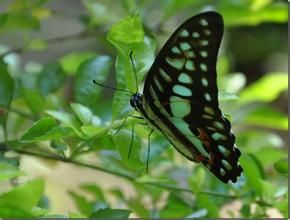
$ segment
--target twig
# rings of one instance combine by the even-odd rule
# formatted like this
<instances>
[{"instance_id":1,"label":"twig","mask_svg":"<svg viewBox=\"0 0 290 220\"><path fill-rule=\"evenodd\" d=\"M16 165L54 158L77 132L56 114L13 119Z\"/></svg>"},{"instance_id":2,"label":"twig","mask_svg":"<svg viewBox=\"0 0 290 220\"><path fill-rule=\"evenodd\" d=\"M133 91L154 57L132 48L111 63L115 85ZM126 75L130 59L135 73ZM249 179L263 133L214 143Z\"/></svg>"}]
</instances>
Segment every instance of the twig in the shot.
<instances>
[{"instance_id":1,"label":"twig","mask_svg":"<svg viewBox=\"0 0 290 220\"><path fill-rule=\"evenodd\" d=\"M70 35L65 36L61 36L44 40L47 44L57 43L61 43L68 40L79 39L81 39L87 36L89 36L87 30L86 30L81 31L81 32ZM26 48L29 44L28 43L22 46L23 47L14 48L3 53L0 56L1 59L8 55L12 53L22 53Z\"/></svg>"},{"instance_id":2,"label":"twig","mask_svg":"<svg viewBox=\"0 0 290 220\"><path fill-rule=\"evenodd\" d=\"M28 150L15 149L15 151L21 154L29 155L31 156L35 156L51 160L55 160L67 163L78 165L82 167L90 168L96 170L118 176L133 182L138 182L136 177L135 176L110 170L105 168L73 159L62 157L54 154L48 155L50 154L43 154L38 152L26 151ZM193 192L189 189L182 188L175 186L157 183L149 182L145 182L141 184L143 184L162 188L175 191L185 192L193 194ZM236 199L240 197L236 196L224 194L208 191L200 191L199 194L205 194L211 196L220 197L230 199Z\"/></svg>"}]
</instances>

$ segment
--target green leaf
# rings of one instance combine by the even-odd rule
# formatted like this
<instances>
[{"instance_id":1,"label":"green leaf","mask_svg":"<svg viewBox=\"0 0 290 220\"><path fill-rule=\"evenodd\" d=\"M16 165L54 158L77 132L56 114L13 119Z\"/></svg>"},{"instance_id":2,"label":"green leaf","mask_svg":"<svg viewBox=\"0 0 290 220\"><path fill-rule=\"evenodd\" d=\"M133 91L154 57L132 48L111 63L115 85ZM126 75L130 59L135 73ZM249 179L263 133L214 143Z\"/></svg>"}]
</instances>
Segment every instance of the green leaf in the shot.
<instances>
[{"instance_id":1,"label":"green leaf","mask_svg":"<svg viewBox=\"0 0 290 220\"><path fill-rule=\"evenodd\" d=\"M104 208L106 209L101 209L93 213L90 217L91 218L103 218L107 219L114 218L125 219L129 218L129 216L131 212L130 210L122 209L116 209Z\"/></svg>"},{"instance_id":2,"label":"green leaf","mask_svg":"<svg viewBox=\"0 0 290 220\"><path fill-rule=\"evenodd\" d=\"M198 208L203 209L205 208L207 212L206 218L216 218L218 215L220 209L219 205L215 199L207 195L201 194L197 194L196 199L197 202L198 200L197 206Z\"/></svg>"},{"instance_id":3,"label":"green leaf","mask_svg":"<svg viewBox=\"0 0 290 220\"><path fill-rule=\"evenodd\" d=\"M141 143L137 142L136 136L133 140L133 145L131 146L131 142L132 138L131 133L126 130L122 130L117 133L118 134L113 135L113 140L115 144L116 149L120 155L122 159L122 161L132 169L138 170L144 168L144 164L140 161L140 144ZM131 147L130 157L128 156L130 145Z\"/></svg>"},{"instance_id":4,"label":"green leaf","mask_svg":"<svg viewBox=\"0 0 290 220\"><path fill-rule=\"evenodd\" d=\"M107 37L108 41L109 41L115 46L118 51L115 68L116 68L116 73L117 87L119 88L126 89L132 92L137 92L136 78L139 83L143 78L142 76L147 72L151 65L154 59L155 41L148 37L144 36L144 31L142 25L141 19L139 13L134 16L125 18L117 24L113 26L110 32ZM112 107L113 115L112 119L114 120L118 117L123 113L126 106L128 106L129 94L125 92L116 92L113 99L113 103ZM133 52L132 56L134 64L133 65L131 61L129 55L132 51ZM134 33L128 33L128 28L134 31ZM133 71L134 65L137 73Z\"/></svg>"},{"instance_id":5,"label":"green leaf","mask_svg":"<svg viewBox=\"0 0 290 220\"><path fill-rule=\"evenodd\" d=\"M118 23L114 25L107 36L108 41L114 45L118 51L118 54L116 62L117 86L119 88L129 89L129 91L136 91L136 85L135 74L133 71L133 67L131 62L129 59L129 55L132 50L134 55L136 50L140 47L144 40L144 33L143 29L140 15L136 13L136 15L125 18ZM124 76L127 79L124 82Z\"/></svg>"},{"instance_id":6,"label":"green leaf","mask_svg":"<svg viewBox=\"0 0 290 220\"><path fill-rule=\"evenodd\" d=\"M9 110L10 106L13 96L13 92L14 86L13 80L10 76L7 70L7 66L1 59L0 62L0 102L0 106L5 108Z\"/></svg>"},{"instance_id":7,"label":"green leaf","mask_svg":"<svg viewBox=\"0 0 290 220\"><path fill-rule=\"evenodd\" d=\"M21 171L16 167L6 163L0 162L0 181L7 180L14 177L19 176L25 174Z\"/></svg>"},{"instance_id":8,"label":"green leaf","mask_svg":"<svg viewBox=\"0 0 290 220\"><path fill-rule=\"evenodd\" d=\"M167 20L167 19L183 9L185 9L193 7L193 8L195 7L197 8L198 6L196 5L200 4L201 1L199 0L194 1L190 0L181 0L183 1L177 0L172 0L168 1L163 1L161 2L163 6L164 10L163 8L164 13L163 22Z\"/></svg>"},{"instance_id":9,"label":"green leaf","mask_svg":"<svg viewBox=\"0 0 290 220\"><path fill-rule=\"evenodd\" d=\"M61 111L47 110L46 113L56 119L60 121L62 126L67 127L69 127L73 129L80 137L84 137L82 132L80 129L81 125L78 119L77 118L70 114L66 112Z\"/></svg>"},{"instance_id":10,"label":"green leaf","mask_svg":"<svg viewBox=\"0 0 290 220\"><path fill-rule=\"evenodd\" d=\"M254 190L257 195L261 196L262 194L262 187L261 183L262 175L259 167L257 164L256 160L254 160L252 156L244 153L244 154L241 155L240 160L241 165L243 168L243 173L247 179L246 182L249 188L250 189Z\"/></svg>"},{"instance_id":11,"label":"green leaf","mask_svg":"<svg viewBox=\"0 0 290 220\"><path fill-rule=\"evenodd\" d=\"M54 149L59 152L63 152L63 151L67 150L67 144L61 140L55 140L51 142L51 147Z\"/></svg>"},{"instance_id":12,"label":"green leaf","mask_svg":"<svg viewBox=\"0 0 290 220\"><path fill-rule=\"evenodd\" d=\"M47 44L43 39L37 38L36 39L32 39L29 43L27 47L29 49L39 51L46 49L47 49Z\"/></svg>"},{"instance_id":13,"label":"green leaf","mask_svg":"<svg viewBox=\"0 0 290 220\"><path fill-rule=\"evenodd\" d=\"M1 218L10 218L8 219L17 218L22 219L27 218L31 218L31 220L34 216L30 213L12 205L6 204L2 204L4 205L0 205L0 214Z\"/></svg>"},{"instance_id":14,"label":"green leaf","mask_svg":"<svg viewBox=\"0 0 290 220\"><path fill-rule=\"evenodd\" d=\"M0 14L0 30L3 31L11 29L39 29L40 25L38 19L32 15L30 11L28 10L24 10L20 11L16 11L7 13L4 13Z\"/></svg>"},{"instance_id":15,"label":"green leaf","mask_svg":"<svg viewBox=\"0 0 290 220\"><path fill-rule=\"evenodd\" d=\"M52 64L46 65L41 72L39 77L38 79L39 91L40 89L42 95L47 95L53 92L54 92L61 87L64 83L66 78L65 79L65 75L61 67L58 63L54 63Z\"/></svg>"},{"instance_id":16,"label":"green leaf","mask_svg":"<svg viewBox=\"0 0 290 220\"><path fill-rule=\"evenodd\" d=\"M198 193L201 189L202 191L202 186L204 185L206 174L204 168L200 167L197 167L194 171L194 173L193 174L189 176L189 184L191 188L191 189L194 193Z\"/></svg>"},{"instance_id":17,"label":"green leaf","mask_svg":"<svg viewBox=\"0 0 290 220\"><path fill-rule=\"evenodd\" d=\"M71 103L71 106L75 113L83 124L86 125L88 125L92 123L93 118L93 114L90 109L83 105L76 103Z\"/></svg>"},{"instance_id":18,"label":"green leaf","mask_svg":"<svg viewBox=\"0 0 290 220\"><path fill-rule=\"evenodd\" d=\"M14 188L10 191L2 194L1 196L0 194L0 207L3 206L10 206L17 207L17 208L26 212L30 212L31 211L33 207L35 207L43 194L44 190L44 181L41 179L35 179L25 184L18 186ZM0 213L0 215L2 218L3 216Z\"/></svg>"},{"instance_id":19,"label":"green leaf","mask_svg":"<svg viewBox=\"0 0 290 220\"><path fill-rule=\"evenodd\" d=\"M181 218L186 216L192 213L192 208L180 198L177 196L171 193L167 201L167 203L165 207L160 211L160 218Z\"/></svg>"},{"instance_id":20,"label":"green leaf","mask_svg":"<svg viewBox=\"0 0 290 220\"><path fill-rule=\"evenodd\" d=\"M248 124L253 125L259 125L259 126L272 128L279 129L288 130L288 119L287 115L284 115L284 114L277 111L268 106L260 106L262 107L256 109L249 114L247 116L244 121Z\"/></svg>"},{"instance_id":21,"label":"green leaf","mask_svg":"<svg viewBox=\"0 0 290 220\"><path fill-rule=\"evenodd\" d=\"M123 19L119 22L117 24L113 25L107 37L108 40L118 48L120 48L120 46L118 45L126 44L124 45L138 43L142 42L144 37L144 33L142 25L141 18L139 14L137 14L133 16L129 16Z\"/></svg>"},{"instance_id":22,"label":"green leaf","mask_svg":"<svg viewBox=\"0 0 290 220\"><path fill-rule=\"evenodd\" d=\"M270 102L277 98L281 92L287 90L288 88L288 77L287 73L272 73L266 75L243 90L240 94L240 98L239 102L244 102L242 103L255 101L266 102Z\"/></svg>"},{"instance_id":23,"label":"green leaf","mask_svg":"<svg viewBox=\"0 0 290 220\"><path fill-rule=\"evenodd\" d=\"M287 5L285 4L272 4L259 10L251 10L251 8L247 5L239 6L235 5L225 4L225 6L221 7L219 7L219 11L220 11L224 18L225 24L226 26L230 26L253 25L257 25L263 22L265 22L286 23L288 18L288 12Z\"/></svg>"},{"instance_id":24,"label":"green leaf","mask_svg":"<svg viewBox=\"0 0 290 220\"><path fill-rule=\"evenodd\" d=\"M38 115L44 110L45 106L45 100L44 98L37 89L30 89L22 87L21 90L21 92L26 103L34 115Z\"/></svg>"},{"instance_id":25,"label":"green leaf","mask_svg":"<svg viewBox=\"0 0 290 220\"><path fill-rule=\"evenodd\" d=\"M285 154L282 149L279 149L271 147L266 147L268 148L263 148L260 150L255 152L255 154L257 158L261 163L263 166L264 167L271 166L273 165L273 161L276 161L281 159L284 158Z\"/></svg>"},{"instance_id":26,"label":"green leaf","mask_svg":"<svg viewBox=\"0 0 290 220\"><path fill-rule=\"evenodd\" d=\"M276 170L277 171L282 174L283 174L287 175L288 173L288 162L285 158L284 160L281 160L275 163L274 166Z\"/></svg>"},{"instance_id":27,"label":"green leaf","mask_svg":"<svg viewBox=\"0 0 290 220\"><path fill-rule=\"evenodd\" d=\"M107 126L101 126L89 125L85 125L81 127L82 132L88 136L88 137L92 137L97 138L101 137L107 133L109 129L109 127Z\"/></svg>"},{"instance_id":28,"label":"green leaf","mask_svg":"<svg viewBox=\"0 0 290 220\"><path fill-rule=\"evenodd\" d=\"M94 184L83 184L82 186L81 184L81 189L82 189L88 192L93 195L95 199L99 201L106 202L105 196L102 188L99 187Z\"/></svg>"},{"instance_id":29,"label":"green leaf","mask_svg":"<svg viewBox=\"0 0 290 220\"><path fill-rule=\"evenodd\" d=\"M69 193L73 200L79 211L84 214L88 217L91 215L93 209L92 204L88 201L87 200L85 197L78 194L74 192L70 191L69 192Z\"/></svg>"},{"instance_id":30,"label":"green leaf","mask_svg":"<svg viewBox=\"0 0 290 220\"><path fill-rule=\"evenodd\" d=\"M281 201L277 201L275 204L275 206L282 214L283 212L283 216L286 218L288 218L288 206L289 208L288 203L288 196L287 198Z\"/></svg>"},{"instance_id":31,"label":"green leaf","mask_svg":"<svg viewBox=\"0 0 290 220\"><path fill-rule=\"evenodd\" d=\"M110 57L106 56L98 56L88 60L81 64L77 71L75 83L74 87L74 91L76 102L87 106L93 108L97 108L99 104L97 101L99 97L102 87L97 85L92 82L95 80L99 83L103 83L107 78L111 65L111 61Z\"/></svg>"},{"instance_id":32,"label":"green leaf","mask_svg":"<svg viewBox=\"0 0 290 220\"><path fill-rule=\"evenodd\" d=\"M55 140L60 139L73 133L71 128L63 127L59 127L54 119L49 117L43 117L32 125L22 136L20 139L21 142L33 142L40 141Z\"/></svg>"},{"instance_id":33,"label":"green leaf","mask_svg":"<svg viewBox=\"0 0 290 220\"><path fill-rule=\"evenodd\" d=\"M67 55L66 55L59 60L61 66L64 71L65 72L69 74L75 74L81 63L82 63L86 60L95 57L95 53L91 52L80 52L76 53L71 53Z\"/></svg>"}]
</instances>

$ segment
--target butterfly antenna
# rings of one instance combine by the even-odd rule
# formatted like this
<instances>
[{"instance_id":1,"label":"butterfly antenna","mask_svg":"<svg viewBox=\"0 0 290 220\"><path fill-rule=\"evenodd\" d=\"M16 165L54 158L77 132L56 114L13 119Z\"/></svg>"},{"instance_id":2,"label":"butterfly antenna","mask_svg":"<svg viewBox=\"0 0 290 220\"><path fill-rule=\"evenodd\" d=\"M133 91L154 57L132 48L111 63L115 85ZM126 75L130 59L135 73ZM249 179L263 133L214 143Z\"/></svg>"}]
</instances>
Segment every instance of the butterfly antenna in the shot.
<instances>
[{"instance_id":1,"label":"butterfly antenna","mask_svg":"<svg viewBox=\"0 0 290 220\"><path fill-rule=\"evenodd\" d=\"M117 91L121 91L129 93L132 95L135 94L133 92L123 89L111 87L106 85L104 85L100 83L95 80L93 80L93 84L94 83L98 85L106 88L109 89Z\"/></svg>"},{"instance_id":2,"label":"butterfly antenna","mask_svg":"<svg viewBox=\"0 0 290 220\"><path fill-rule=\"evenodd\" d=\"M133 51L131 51L129 55L130 56L130 60L132 64L134 72L135 78L136 88L136 92L138 92L138 86L137 73L133 58Z\"/></svg>"}]
</instances>

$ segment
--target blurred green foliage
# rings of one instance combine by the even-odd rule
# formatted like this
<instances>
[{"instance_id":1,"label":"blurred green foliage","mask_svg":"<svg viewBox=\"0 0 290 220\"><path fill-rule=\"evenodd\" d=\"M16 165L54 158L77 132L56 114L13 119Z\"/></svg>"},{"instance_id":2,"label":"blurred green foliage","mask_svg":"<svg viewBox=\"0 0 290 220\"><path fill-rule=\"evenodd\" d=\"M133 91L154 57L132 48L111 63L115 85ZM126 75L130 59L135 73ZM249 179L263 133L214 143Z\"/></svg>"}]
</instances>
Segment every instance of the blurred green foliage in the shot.
<instances>
[{"instance_id":1,"label":"blurred green foliage","mask_svg":"<svg viewBox=\"0 0 290 220\"><path fill-rule=\"evenodd\" d=\"M265 60L258 64L264 66L264 71L255 74L263 75L253 82L246 83L246 76L256 72L241 73L235 68L235 61L248 63L247 57L240 60L226 43L235 40L243 54L252 54L255 49L244 43L243 38L227 39L237 30L246 26L251 26L253 30L263 24L286 27L288 14L287 4L281 1L261 0L248 0L244 1L226 0L222 1L202 0L191 1L169 0L157 2L152 0L138 0L110 1L84 0L79 2L83 9L82 15L63 14L78 22L82 27L82 31L76 34L52 38L38 37L32 33L41 32L45 20L53 18L62 12L52 8L50 0L13 0L6 4L5 11L0 13L0 37L16 33L22 40L22 47L1 43L0 48L0 184L12 183L10 189L0 195L0 217L13 218L52 217L128 218L128 216L176 218L187 217L195 218L242 217L247 218L288 217L288 165L287 144L284 137L288 129L288 118L278 100L286 103L285 92L288 88L288 77L286 71L275 65L271 71L267 71ZM240 162L244 170L243 175L236 184L224 184L220 182L205 169L182 158L157 131L152 136L149 169L149 175L146 171L147 141L149 129L144 125L136 126L133 147L129 159L128 152L132 136L131 124L139 120L132 118L125 119L127 114L132 111L129 107L130 94L119 91L115 92L112 98L103 87L92 84L93 80L105 84L116 81L116 87L135 92L136 86L132 64L129 58L130 51L134 51L134 61L140 86L154 59L156 51L182 21L203 10L215 10L221 13L224 18L226 31L218 63L219 98L221 107L232 122L238 145L242 153ZM90 183L79 186L83 193L71 190L69 193L77 208L69 213L50 213L49 195L44 194L45 180L39 178L19 184L18 180L25 174L21 169L20 158L25 154L98 170L126 180L135 193L130 199L122 189L108 189L96 184ZM54 58L49 64L22 59L23 54L36 51L46 54L51 44L65 41L71 38L83 40L88 37L95 38L100 50L91 49L70 52ZM271 50L272 54L280 54L279 48L288 42L277 42ZM268 29L263 29L263 35L281 35ZM256 40L262 43L264 39L259 32ZM98 158L97 162L86 156L92 154ZM274 209L280 216L274 216L268 212ZM225 208L232 204L239 204L233 208ZM255 32L247 34L255 39ZM168 27L169 20L173 23Z\"/></svg>"}]
</instances>

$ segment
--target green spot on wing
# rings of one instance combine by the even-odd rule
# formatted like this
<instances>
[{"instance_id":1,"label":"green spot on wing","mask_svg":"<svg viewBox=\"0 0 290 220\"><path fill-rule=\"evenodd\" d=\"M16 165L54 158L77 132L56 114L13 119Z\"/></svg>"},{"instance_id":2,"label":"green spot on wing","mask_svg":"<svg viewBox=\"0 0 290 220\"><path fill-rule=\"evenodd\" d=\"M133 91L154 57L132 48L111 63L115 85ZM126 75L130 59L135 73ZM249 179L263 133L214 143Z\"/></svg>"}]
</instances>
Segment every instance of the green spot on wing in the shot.
<instances>
[{"instance_id":1,"label":"green spot on wing","mask_svg":"<svg viewBox=\"0 0 290 220\"><path fill-rule=\"evenodd\" d=\"M195 70L194 63L193 61L189 60L187 60L185 66L186 69L191 71Z\"/></svg>"},{"instance_id":2,"label":"green spot on wing","mask_svg":"<svg viewBox=\"0 0 290 220\"><path fill-rule=\"evenodd\" d=\"M200 51L200 55L205 58L209 55L208 54L206 51Z\"/></svg>"},{"instance_id":3,"label":"green spot on wing","mask_svg":"<svg viewBox=\"0 0 290 220\"><path fill-rule=\"evenodd\" d=\"M227 140L226 136L220 133L216 132L211 135L211 136L214 140L218 141L219 140Z\"/></svg>"},{"instance_id":4,"label":"green spot on wing","mask_svg":"<svg viewBox=\"0 0 290 220\"><path fill-rule=\"evenodd\" d=\"M186 87L184 86L179 85L175 85L173 88L173 90L176 94L184 96L192 96L192 91Z\"/></svg>"},{"instance_id":5,"label":"green spot on wing","mask_svg":"<svg viewBox=\"0 0 290 220\"><path fill-rule=\"evenodd\" d=\"M207 101L211 101L211 96L207 93L205 93L204 96L206 100Z\"/></svg>"},{"instance_id":6,"label":"green spot on wing","mask_svg":"<svg viewBox=\"0 0 290 220\"><path fill-rule=\"evenodd\" d=\"M203 86L206 87L208 86L208 80L206 78L202 77L201 80Z\"/></svg>"},{"instance_id":7,"label":"green spot on wing","mask_svg":"<svg viewBox=\"0 0 290 220\"><path fill-rule=\"evenodd\" d=\"M173 67L177 69L182 69L183 65L184 65L185 59L174 59L167 57L166 56L166 60L168 63L169 64Z\"/></svg>"},{"instance_id":8,"label":"green spot on wing","mask_svg":"<svg viewBox=\"0 0 290 220\"><path fill-rule=\"evenodd\" d=\"M208 26L208 21L207 20L203 18L204 19L201 19L199 23L200 23L201 26Z\"/></svg>"},{"instance_id":9,"label":"green spot on wing","mask_svg":"<svg viewBox=\"0 0 290 220\"><path fill-rule=\"evenodd\" d=\"M193 82L191 76L190 78L189 74L185 73L181 73L178 78L179 81L183 83L190 84Z\"/></svg>"},{"instance_id":10,"label":"green spot on wing","mask_svg":"<svg viewBox=\"0 0 290 220\"><path fill-rule=\"evenodd\" d=\"M213 123L213 126L222 130L224 129L224 125L220 122L216 121Z\"/></svg>"},{"instance_id":11,"label":"green spot on wing","mask_svg":"<svg viewBox=\"0 0 290 220\"><path fill-rule=\"evenodd\" d=\"M200 69L205 72L207 71L207 67L206 64L202 63L200 65Z\"/></svg>"},{"instance_id":12,"label":"green spot on wing","mask_svg":"<svg viewBox=\"0 0 290 220\"><path fill-rule=\"evenodd\" d=\"M185 29L181 31L180 36L183 37L188 37L189 36L189 32Z\"/></svg>"},{"instance_id":13,"label":"green spot on wing","mask_svg":"<svg viewBox=\"0 0 290 220\"><path fill-rule=\"evenodd\" d=\"M213 108L206 106L205 108L204 106L204 110L207 114L208 113L212 115L214 115L214 111Z\"/></svg>"},{"instance_id":14,"label":"green spot on wing","mask_svg":"<svg viewBox=\"0 0 290 220\"><path fill-rule=\"evenodd\" d=\"M191 51L185 51L184 53L187 59L188 58L194 58L195 56L194 52L190 50Z\"/></svg>"},{"instance_id":15,"label":"green spot on wing","mask_svg":"<svg viewBox=\"0 0 290 220\"><path fill-rule=\"evenodd\" d=\"M218 149L221 153L222 154L226 157L228 157L230 153L230 151L223 146L222 145L218 145Z\"/></svg>"},{"instance_id":16,"label":"green spot on wing","mask_svg":"<svg viewBox=\"0 0 290 220\"><path fill-rule=\"evenodd\" d=\"M224 176L226 173L226 171L222 168L220 168L220 172L221 176Z\"/></svg>"},{"instance_id":17,"label":"green spot on wing","mask_svg":"<svg viewBox=\"0 0 290 220\"><path fill-rule=\"evenodd\" d=\"M181 54L181 52L178 47L174 46L176 47L171 48L171 51L176 54Z\"/></svg>"},{"instance_id":18,"label":"green spot on wing","mask_svg":"<svg viewBox=\"0 0 290 220\"><path fill-rule=\"evenodd\" d=\"M159 91L164 92L164 90L162 86L156 76L155 74L153 78L156 85L159 90Z\"/></svg>"},{"instance_id":19,"label":"green spot on wing","mask_svg":"<svg viewBox=\"0 0 290 220\"><path fill-rule=\"evenodd\" d=\"M180 48L184 51L191 49L191 47L189 43L185 42L181 42L180 44Z\"/></svg>"},{"instance_id":20,"label":"green spot on wing","mask_svg":"<svg viewBox=\"0 0 290 220\"><path fill-rule=\"evenodd\" d=\"M171 102L170 105L171 111L174 117L181 118L182 118L190 113L191 107L189 103L187 102Z\"/></svg>"},{"instance_id":21,"label":"green spot on wing","mask_svg":"<svg viewBox=\"0 0 290 220\"><path fill-rule=\"evenodd\" d=\"M209 43L209 41L205 40L201 40L200 43L201 46L207 46Z\"/></svg>"},{"instance_id":22,"label":"green spot on wing","mask_svg":"<svg viewBox=\"0 0 290 220\"><path fill-rule=\"evenodd\" d=\"M172 80L168 73L166 73L163 69L159 68L160 74L163 79L165 79L165 81L169 82L173 81Z\"/></svg>"},{"instance_id":23,"label":"green spot on wing","mask_svg":"<svg viewBox=\"0 0 290 220\"><path fill-rule=\"evenodd\" d=\"M231 165L228 161L224 160L222 160L222 163L224 167L228 170L232 170L232 166Z\"/></svg>"},{"instance_id":24,"label":"green spot on wing","mask_svg":"<svg viewBox=\"0 0 290 220\"><path fill-rule=\"evenodd\" d=\"M192 35L193 38L199 38L200 36L201 35L197 32L193 32Z\"/></svg>"},{"instance_id":25,"label":"green spot on wing","mask_svg":"<svg viewBox=\"0 0 290 220\"><path fill-rule=\"evenodd\" d=\"M206 29L203 30L203 31L206 36L209 36L211 34L210 30Z\"/></svg>"}]
</instances>

